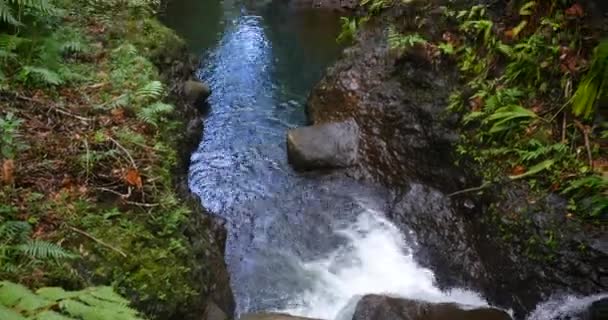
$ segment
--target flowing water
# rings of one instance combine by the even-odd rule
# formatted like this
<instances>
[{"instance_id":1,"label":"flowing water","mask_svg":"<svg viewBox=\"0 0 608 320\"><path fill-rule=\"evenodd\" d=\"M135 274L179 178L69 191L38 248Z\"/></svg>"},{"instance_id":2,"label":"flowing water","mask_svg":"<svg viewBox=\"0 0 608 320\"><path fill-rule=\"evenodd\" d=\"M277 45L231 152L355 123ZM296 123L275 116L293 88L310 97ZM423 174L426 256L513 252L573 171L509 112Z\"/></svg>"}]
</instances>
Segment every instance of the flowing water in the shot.
<instances>
[{"instance_id":1,"label":"flowing water","mask_svg":"<svg viewBox=\"0 0 608 320\"><path fill-rule=\"evenodd\" d=\"M204 206L227 221L228 227L226 259L237 304L237 313L279 310L298 315L331 319L348 319L357 296L369 293L384 293L431 301L454 301L474 306L486 304L476 293L456 289L444 293L435 286L433 272L417 265L410 249L417 244L406 242L402 234L383 215L388 195L387 191L377 186L366 185L338 174L303 174L294 172L287 163L285 137L287 129L306 124L304 104L307 95L326 67L338 58L341 48L334 42L339 30L338 15L330 12L294 10L280 1L195 0L171 0L167 9L166 22L178 31L202 57L198 76L210 84L213 92L209 99L210 111L205 120L205 131L199 148L192 156L190 187L201 199Z\"/></svg>"}]
</instances>

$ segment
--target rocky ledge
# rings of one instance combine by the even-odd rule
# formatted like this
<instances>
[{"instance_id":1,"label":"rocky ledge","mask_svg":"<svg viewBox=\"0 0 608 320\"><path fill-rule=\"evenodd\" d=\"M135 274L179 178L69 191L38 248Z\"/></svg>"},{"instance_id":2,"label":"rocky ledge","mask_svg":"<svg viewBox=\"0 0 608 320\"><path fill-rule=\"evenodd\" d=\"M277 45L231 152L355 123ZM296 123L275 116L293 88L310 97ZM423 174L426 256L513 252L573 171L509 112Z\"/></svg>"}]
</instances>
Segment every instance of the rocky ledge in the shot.
<instances>
[{"instance_id":1,"label":"rocky ledge","mask_svg":"<svg viewBox=\"0 0 608 320\"><path fill-rule=\"evenodd\" d=\"M397 25L403 31L422 14L416 8L405 6L371 20L358 32L356 43L345 51L341 60L328 70L327 74L312 92L307 105L309 118L316 125L354 120L359 128L358 164L346 170L351 176L387 185L394 190L395 197L388 215L404 232L413 230L419 247L415 249L420 263L436 271L438 283L445 288L457 286L479 290L492 304L515 310L516 318L521 318L533 310L536 305L556 294L590 295L608 291L608 271L604 263L608 258L608 235L599 228L590 228L567 219L566 202L558 196L550 195L537 198L522 185L510 183L487 188L481 197L477 192L461 192L480 186L477 169L456 167L453 147L458 138L457 117L445 113L449 93L459 86L457 70L448 64L433 64L422 49L396 53L387 47L387 25ZM441 28L438 23L428 24L429 38L441 38ZM426 21L441 21L440 11L423 12Z\"/></svg>"}]
</instances>

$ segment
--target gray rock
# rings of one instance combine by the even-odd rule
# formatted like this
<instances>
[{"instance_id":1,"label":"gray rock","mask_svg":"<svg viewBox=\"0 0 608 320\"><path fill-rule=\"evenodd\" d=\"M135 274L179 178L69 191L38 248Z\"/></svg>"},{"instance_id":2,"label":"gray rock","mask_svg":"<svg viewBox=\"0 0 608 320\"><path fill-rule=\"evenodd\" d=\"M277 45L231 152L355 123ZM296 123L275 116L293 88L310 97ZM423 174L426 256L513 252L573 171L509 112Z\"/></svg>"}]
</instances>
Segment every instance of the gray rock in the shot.
<instances>
[{"instance_id":1,"label":"gray rock","mask_svg":"<svg viewBox=\"0 0 608 320\"><path fill-rule=\"evenodd\" d=\"M211 93L209 86L204 83L197 81L193 80L189 80L184 83L183 88L184 95L190 103L197 103L205 100Z\"/></svg>"},{"instance_id":2,"label":"gray rock","mask_svg":"<svg viewBox=\"0 0 608 320\"><path fill-rule=\"evenodd\" d=\"M228 317L214 302L210 301L207 304L205 311L205 315L204 320L228 320Z\"/></svg>"},{"instance_id":3,"label":"gray rock","mask_svg":"<svg viewBox=\"0 0 608 320\"><path fill-rule=\"evenodd\" d=\"M501 310L488 307L471 309L452 303L432 303L415 300L403 299L377 295L365 295L358 303L354 314L352 320L511 320L512 318L505 312Z\"/></svg>"},{"instance_id":4,"label":"gray rock","mask_svg":"<svg viewBox=\"0 0 608 320\"><path fill-rule=\"evenodd\" d=\"M318 319L305 318L301 317L293 316L287 314L275 313L261 313L257 314L246 314L241 317L240 316L240 320L320 320Z\"/></svg>"},{"instance_id":5,"label":"gray rock","mask_svg":"<svg viewBox=\"0 0 608 320\"><path fill-rule=\"evenodd\" d=\"M293 129L288 132L287 137L288 155L289 161L296 169L305 170L328 168L342 168L351 166L355 164L357 160L358 147L359 141L359 130L357 124L351 120L342 122L321 124Z\"/></svg>"}]
</instances>

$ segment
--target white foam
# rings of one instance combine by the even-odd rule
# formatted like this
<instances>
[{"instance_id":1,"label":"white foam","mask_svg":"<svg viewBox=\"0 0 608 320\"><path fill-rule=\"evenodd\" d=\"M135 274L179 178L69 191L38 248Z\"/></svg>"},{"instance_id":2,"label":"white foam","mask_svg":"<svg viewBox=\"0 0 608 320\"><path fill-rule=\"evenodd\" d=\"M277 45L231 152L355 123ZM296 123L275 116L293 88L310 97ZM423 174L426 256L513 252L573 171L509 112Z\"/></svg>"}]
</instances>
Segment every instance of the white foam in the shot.
<instances>
[{"instance_id":1,"label":"white foam","mask_svg":"<svg viewBox=\"0 0 608 320\"><path fill-rule=\"evenodd\" d=\"M595 295L582 297L572 296L565 296L553 298L543 303L539 304L533 312L528 316L527 320L567 319L577 319L575 318L570 318L582 312L587 308L595 301L608 297L608 294L604 293Z\"/></svg>"},{"instance_id":2,"label":"white foam","mask_svg":"<svg viewBox=\"0 0 608 320\"><path fill-rule=\"evenodd\" d=\"M356 304L357 297L367 294L383 294L432 302L455 302L466 305L475 306L488 305L478 294L465 290L453 290L445 293L436 287L434 273L430 270L422 267L415 262L410 249L400 231L379 213L368 209L360 215L356 222L336 232L347 238L347 244L338 248L327 257L323 259L303 263L303 269L312 276L314 283L310 290L304 292L286 308L279 311L301 316L326 319L349 319Z\"/></svg>"}]
</instances>

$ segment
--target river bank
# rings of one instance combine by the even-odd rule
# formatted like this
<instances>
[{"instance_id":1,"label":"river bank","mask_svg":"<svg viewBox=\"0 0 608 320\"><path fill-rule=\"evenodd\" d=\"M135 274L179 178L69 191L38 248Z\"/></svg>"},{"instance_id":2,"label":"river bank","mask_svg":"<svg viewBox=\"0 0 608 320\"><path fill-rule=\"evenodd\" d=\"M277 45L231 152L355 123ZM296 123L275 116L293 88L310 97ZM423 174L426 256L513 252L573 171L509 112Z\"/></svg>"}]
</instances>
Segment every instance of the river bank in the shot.
<instances>
[{"instance_id":1,"label":"river bank","mask_svg":"<svg viewBox=\"0 0 608 320\"><path fill-rule=\"evenodd\" d=\"M11 31L1 35L7 44L1 48L9 56L2 64L2 90L0 95L3 145L0 199L3 224L22 220L30 231L23 234L27 239L60 245L68 255L46 259L16 254L3 258L3 263L13 263L16 268L2 270L1 279L22 283L34 288L57 285L69 289L78 289L92 285L110 284L144 314L152 319L199 319L211 301L230 315L234 307L223 256L225 234L222 226L208 215L196 199L191 197L187 184L187 172L191 150L197 145L201 135L200 113L190 97L193 93L184 91L184 83L191 79L197 60L190 55L183 40L156 20L157 2L75 2L57 4L58 8L25 18L17 36ZM53 26L53 32L39 26Z\"/></svg>"},{"instance_id":2,"label":"river bank","mask_svg":"<svg viewBox=\"0 0 608 320\"><path fill-rule=\"evenodd\" d=\"M595 135L593 156L597 161L594 174L584 168L578 173L570 174L587 163L583 156L575 161L568 155L552 153L538 154L528 162L510 154L508 150L531 151L513 141L552 143L549 137L538 133L542 125L533 124L523 133L511 136L516 127L502 128L500 139L487 131L498 117L490 114L504 103L501 90L512 87L535 96L534 102L545 109L533 109L542 114L556 112L563 105L520 82L503 80L512 72L525 71L526 65L507 66L511 56L493 52L493 45L507 47L528 41L528 37L552 37L546 32L536 36L532 21L562 17L559 21L588 35L578 51L590 60L591 50L605 31L605 26L588 25L583 22L601 21L592 1L543 11L533 5L530 13L498 4L472 7L471 2L463 1L449 4L439 1L424 5L372 1L343 29L355 42L313 90L308 101L308 114L314 124L355 120L361 131L358 165L347 170L351 176L388 185L396 191L388 215L411 240L420 244L415 250L416 261L435 271L438 283L444 288L461 287L480 292L491 304L514 310L517 318L524 318L541 302L559 294L591 295L607 291L608 283L602 263L607 258L605 219L606 187L586 189L581 193L600 199L600 211L578 205L579 211L575 212L577 198L563 191L574 176L605 180L605 167L600 164L605 158L605 141ZM575 116L568 112L568 126L560 132L568 136L572 145L583 143L572 120ZM547 86L558 85L550 79L560 78L561 72L549 68L538 71ZM556 165L538 174L533 165L544 157ZM525 20L520 37L509 33L519 19ZM560 59L556 53L544 52L534 59ZM560 177L560 182L550 187L544 181ZM517 98L513 103L531 103ZM532 186L524 177L532 176Z\"/></svg>"}]
</instances>

